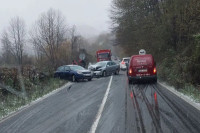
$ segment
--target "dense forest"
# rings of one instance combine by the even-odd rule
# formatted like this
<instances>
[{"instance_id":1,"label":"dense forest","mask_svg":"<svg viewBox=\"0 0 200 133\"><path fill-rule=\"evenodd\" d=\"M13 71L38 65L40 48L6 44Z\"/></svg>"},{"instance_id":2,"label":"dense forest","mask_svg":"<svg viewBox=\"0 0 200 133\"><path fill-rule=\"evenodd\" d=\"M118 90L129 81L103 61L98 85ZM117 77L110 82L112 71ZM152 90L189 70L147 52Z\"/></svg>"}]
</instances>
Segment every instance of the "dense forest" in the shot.
<instances>
[{"instance_id":1,"label":"dense forest","mask_svg":"<svg viewBox=\"0 0 200 133\"><path fill-rule=\"evenodd\" d=\"M112 20L112 30L116 35L116 44L122 47L127 55L132 55L138 53L139 49L143 48L149 53L153 54L156 60L160 79L167 81L178 88L182 88L185 83L195 85L199 85L200 77L200 33L200 0L113 0L112 3L111 15L110 16Z\"/></svg>"}]
</instances>

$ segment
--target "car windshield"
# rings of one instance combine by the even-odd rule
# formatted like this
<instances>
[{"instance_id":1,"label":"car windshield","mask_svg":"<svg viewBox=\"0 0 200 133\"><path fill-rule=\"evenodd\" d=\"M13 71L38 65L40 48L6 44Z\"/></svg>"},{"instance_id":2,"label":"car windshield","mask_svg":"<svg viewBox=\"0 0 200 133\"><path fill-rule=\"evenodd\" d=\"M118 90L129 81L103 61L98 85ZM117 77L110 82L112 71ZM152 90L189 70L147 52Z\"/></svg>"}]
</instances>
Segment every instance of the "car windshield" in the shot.
<instances>
[{"instance_id":1,"label":"car windshield","mask_svg":"<svg viewBox=\"0 0 200 133\"><path fill-rule=\"evenodd\" d=\"M123 61L127 63L129 63L129 60L131 59L124 59Z\"/></svg>"},{"instance_id":2,"label":"car windshield","mask_svg":"<svg viewBox=\"0 0 200 133\"><path fill-rule=\"evenodd\" d=\"M70 66L70 69L74 71L80 70L84 70L86 69L80 66Z\"/></svg>"},{"instance_id":3,"label":"car windshield","mask_svg":"<svg viewBox=\"0 0 200 133\"><path fill-rule=\"evenodd\" d=\"M107 62L99 62L94 65L101 66L106 66Z\"/></svg>"}]
</instances>

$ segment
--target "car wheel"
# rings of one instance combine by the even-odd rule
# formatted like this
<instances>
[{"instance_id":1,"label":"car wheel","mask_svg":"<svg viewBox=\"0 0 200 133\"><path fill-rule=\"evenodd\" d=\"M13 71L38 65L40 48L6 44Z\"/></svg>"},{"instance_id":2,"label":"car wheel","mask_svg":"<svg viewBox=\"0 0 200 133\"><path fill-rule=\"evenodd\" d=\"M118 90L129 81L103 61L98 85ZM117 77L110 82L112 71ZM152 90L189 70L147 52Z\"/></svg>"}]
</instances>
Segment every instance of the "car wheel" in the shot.
<instances>
[{"instance_id":1,"label":"car wheel","mask_svg":"<svg viewBox=\"0 0 200 133\"><path fill-rule=\"evenodd\" d=\"M131 84L132 84L132 80L128 79L128 83Z\"/></svg>"},{"instance_id":2,"label":"car wheel","mask_svg":"<svg viewBox=\"0 0 200 133\"><path fill-rule=\"evenodd\" d=\"M156 83L157 83L157 78L155 78L153 82Z\"/></svg>"},{"instance_id":3,"label":"car wheel","mask_svg":"<svg viewBox=\"0 0 200 133\"><path fill-rule=\"evenodd\" d=\"M107 73L106 75L106 71L103 71L103 72L102 76L105 77L106 77Z\"/></svg>"},{"instance_id":4,"label":"car wheel","mask_svg":"<svg viewBox=\"0 0 200 133\"><path fill-rule=\"evenodd\" d=\"M138 84L140 82L138 80L134 80L133 79L132 84Z\"/></svg>"},{"instance_id":5,"label":"car wheel","mask_svg":"<svg viewBox=\"0 0 200 133\"><path fill-rule=\"evenodd\" d=\"M89 78L88 81L91 81L92 79L93 78Z\"/></svg>"},{"instance_id":6,"label":"car wheel","mask_svg":"<svg viewBox=\"0 0 200 133\"><path fill-rule=\"evenodd\" d=\"M72 75L72 82L75 82L76 81L75 76L76 75Z\"/></svg>"},{"instance_id":7,"label":"car wheel","mask_svg":"<svg viewBox=\"0 0 200 133\"><path fill-rule=\"evenodd\" d=\"M116 70L115 75L118 75L119 74L119 70Z\"/></svg>"}]
</instances>

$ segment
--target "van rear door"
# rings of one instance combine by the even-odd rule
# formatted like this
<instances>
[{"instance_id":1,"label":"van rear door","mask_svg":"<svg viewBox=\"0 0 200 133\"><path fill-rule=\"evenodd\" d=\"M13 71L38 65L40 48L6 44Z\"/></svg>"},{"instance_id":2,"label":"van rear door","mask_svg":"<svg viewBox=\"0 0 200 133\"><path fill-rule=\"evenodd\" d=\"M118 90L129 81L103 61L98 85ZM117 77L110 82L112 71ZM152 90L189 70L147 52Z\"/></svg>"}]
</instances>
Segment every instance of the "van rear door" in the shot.
<instances>
[{"instance_id":1,"label":"van rear door","mask_svg":"<svg viewBox=\"0 0 200 133\"><path fill-rule=\"evenodd\" d=\"M133 72L134 76L148 76L152 75L153 67L153 60L152 56L148 55L139 55L141 56L137 56L133 58L132 63Z\"/></svg>"}]
</instances>

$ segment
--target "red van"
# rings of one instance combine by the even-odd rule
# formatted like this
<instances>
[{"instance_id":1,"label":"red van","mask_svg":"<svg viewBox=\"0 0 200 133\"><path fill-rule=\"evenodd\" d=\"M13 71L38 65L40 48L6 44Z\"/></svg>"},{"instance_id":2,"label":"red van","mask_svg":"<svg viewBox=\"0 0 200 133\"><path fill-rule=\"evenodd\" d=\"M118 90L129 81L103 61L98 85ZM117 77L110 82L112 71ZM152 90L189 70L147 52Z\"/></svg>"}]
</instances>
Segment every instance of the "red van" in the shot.
<instances>
[{"instance_id":1,"label":"red van","mask_svg":"<svg viewBox=\"0 0 200 133\"><path fill-rule=\"evenodd\" d=\"M133 55L130 60L129 67L128 75L129 83L136 83L136 82L141 80L148 81L146 80L150 81L155 82L153 83L157 82L157 75L156 64L152 55L148 54L143 54L145 55Z\"/></svg>"}]
</instances>

